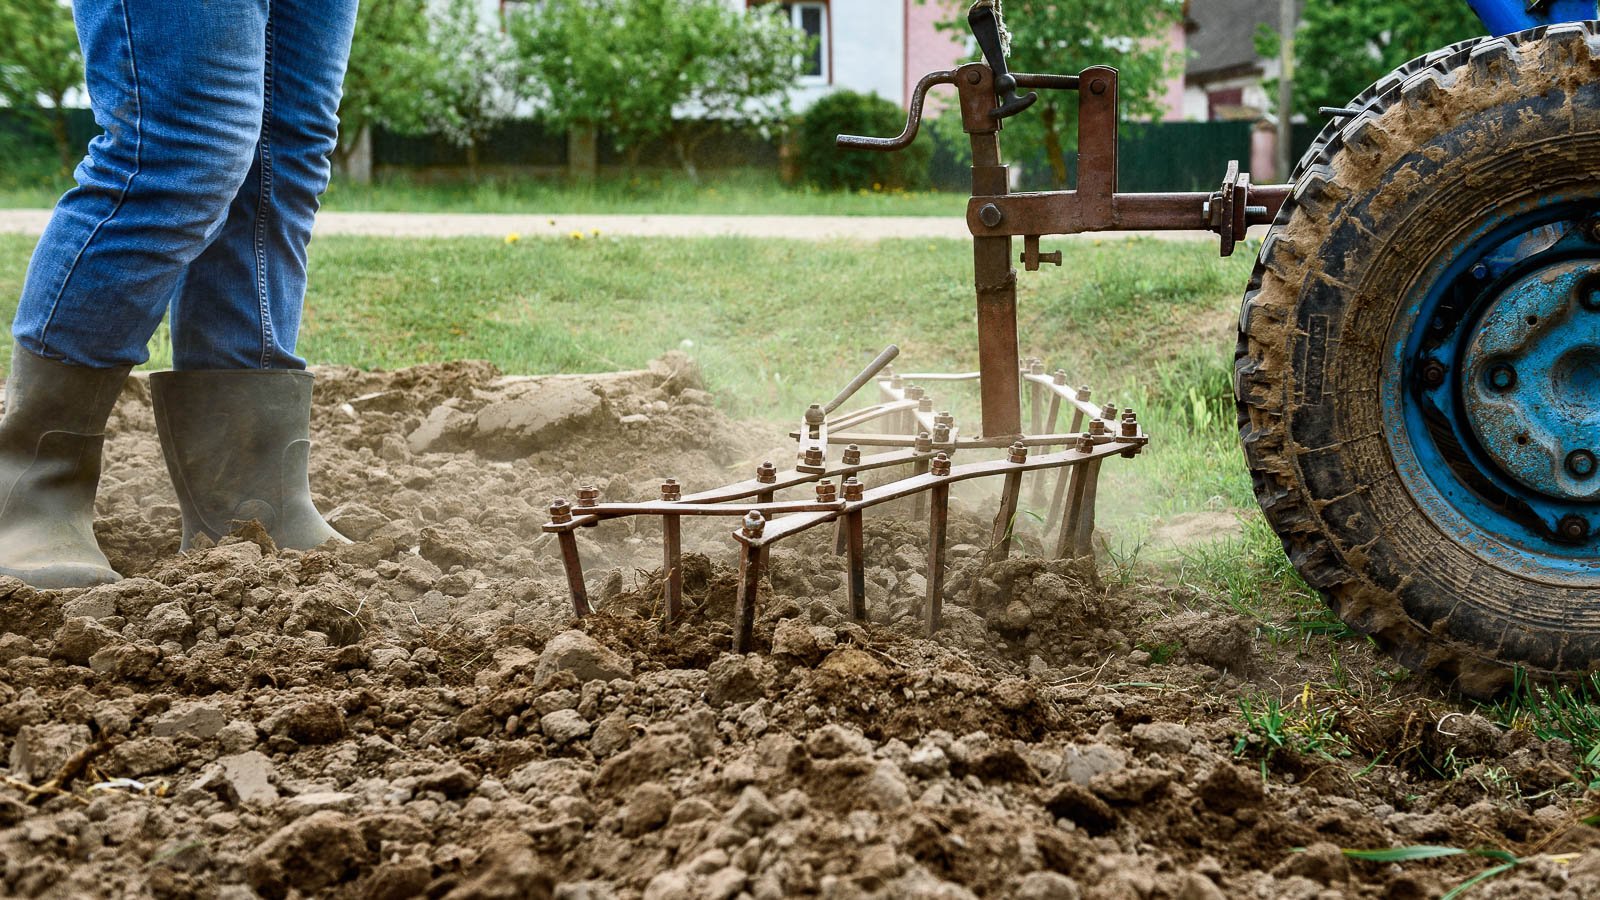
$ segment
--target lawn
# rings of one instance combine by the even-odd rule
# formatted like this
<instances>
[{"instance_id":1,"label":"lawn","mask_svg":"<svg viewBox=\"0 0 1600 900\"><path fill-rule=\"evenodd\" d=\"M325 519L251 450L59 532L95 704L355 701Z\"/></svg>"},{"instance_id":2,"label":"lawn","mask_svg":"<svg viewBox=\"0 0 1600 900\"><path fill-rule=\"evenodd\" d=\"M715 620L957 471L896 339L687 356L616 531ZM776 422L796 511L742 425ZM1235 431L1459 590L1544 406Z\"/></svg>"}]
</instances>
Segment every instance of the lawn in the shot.
<instances>
[{"instance_id":1,"label":"lawn","mask_svg":"<svg viewBox=\"0 0 1600 900\"><path fill-rule=\"evenodd\" d=\"M348 211L457 212L469 213L712 214L731 215L905 215L964 216L967 196L958 193L896 190L830 191L781 184L774 172L755 170L707 171L697 184L674 172L654 172L631 178L604 178L587 185L521 177L486 177L475 183L454 182L428 183L405 177L390 177L372 186L336 180L324 198L324 209ZM71 181L45 172L26 174L18 172L0 174L0 208L50 208Z\"/></svg>"},{"instance_id":2,"label":"lawn","mask_svg":"<svg viewBox=\"0 0 1600 900\"><path fill-rule=\"evenodd\" d=\"M669 349L686 349L700 361L727 409L735 414L788 420L809 402L826 399L856 370L891 341L902 347L901 370L973 369L976 358L969 244L952 241L887 241L875 245L723 239L457 240L401 240L331 237L316 241L301 350L311 361L388 368L444 359L487 358L509 372L597 371L640 366ZM1096 398L1134 405L1158 438L1154 449L1135 464L1141 475L1128 489L1148 496L1155 512L1252 505L1233 430L1228 373L1237 293L1248 275L1248 252L1220 261L1207 245L1130 239L1064 244L1065 267L1021 277L1022 350L1067 370L1072 381L1094 386ZM0 293L8 319L33 240L0 235ZM955 393L938 401L969 421L977 418L973 397ZM170 359L161 337L152 343L152 366Z\"/></svg>"}]
</instances>

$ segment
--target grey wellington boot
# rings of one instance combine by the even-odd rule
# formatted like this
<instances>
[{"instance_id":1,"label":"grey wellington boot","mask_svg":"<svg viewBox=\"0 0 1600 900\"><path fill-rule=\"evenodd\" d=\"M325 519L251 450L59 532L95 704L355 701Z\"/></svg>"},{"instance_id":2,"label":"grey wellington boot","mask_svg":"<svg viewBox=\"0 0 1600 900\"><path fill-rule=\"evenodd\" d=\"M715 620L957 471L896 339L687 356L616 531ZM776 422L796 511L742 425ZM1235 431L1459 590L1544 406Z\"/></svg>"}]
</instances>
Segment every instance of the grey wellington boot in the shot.
<instances>
[{"instance_id":1,"label":"grey wellington boot","mask_svg":"<svg viewBox=\"0 0 1600 900\"><path fill-rule=\"evenodd\" d=\"M157 430L182 513L184 550L201 534L215 540L251 520L258 520L280 548L308 549L330 540L347 543L322 517L311 500L308 473L310 447L309 430L313 375L295 369L182 371L154 373L150 380Z\"/></svg>"},{"instance_id":2,"label":"grey wellington boot","mask_svg":"<svg viewBox=\"0 0 1600 900\"><path fill-rule=\"evenodd\" d=\"M0 575L13 576L38 589L86 587L120 580L98 545L93 529L94 501L100 475L106 423L131 367L100 369L75 366L38 356L14 345L10 372L5 385L5 410L0 422Z\"/></svg>"}]
</instances>

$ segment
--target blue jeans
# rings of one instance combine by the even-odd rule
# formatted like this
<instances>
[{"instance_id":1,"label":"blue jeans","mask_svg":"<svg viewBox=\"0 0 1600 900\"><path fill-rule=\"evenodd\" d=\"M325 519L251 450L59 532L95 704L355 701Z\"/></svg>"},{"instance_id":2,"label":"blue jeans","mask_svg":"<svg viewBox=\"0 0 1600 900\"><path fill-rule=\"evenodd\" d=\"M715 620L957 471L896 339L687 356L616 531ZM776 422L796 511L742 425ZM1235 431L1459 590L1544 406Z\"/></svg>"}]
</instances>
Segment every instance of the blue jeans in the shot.
<instances>
[{"instance_id":1,"label":"blue jeans","mask_svg":"<svg viewBox=\"0 0 1600 900\"><path fill-rule=\"evenodd\" d=\"M148 341L170 308L175 369L305 368L295 351L306 282L306 249L337 139L337 113L358 0L75 0L74 10L95 121L103 129L74 173L77 184L62 197L33 255L12 329L17 342L33 354L100 369L145 362Z\"/></svg>"}]
</instances>

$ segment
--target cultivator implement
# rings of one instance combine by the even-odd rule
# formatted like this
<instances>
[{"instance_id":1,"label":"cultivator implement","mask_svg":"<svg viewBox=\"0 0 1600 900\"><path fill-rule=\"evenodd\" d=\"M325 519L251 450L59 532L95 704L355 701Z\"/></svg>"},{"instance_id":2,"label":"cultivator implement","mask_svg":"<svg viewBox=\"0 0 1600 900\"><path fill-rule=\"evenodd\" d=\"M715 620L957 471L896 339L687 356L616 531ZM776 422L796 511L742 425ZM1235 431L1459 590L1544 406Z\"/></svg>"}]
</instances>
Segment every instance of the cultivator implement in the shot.
<instances>
[{"instance_id":1,"label":"cultivator implement","mask_svg":"<svg viewBox=\"0 0 1600 900\"><path fill-rule=\"evenodd\" d=\"M1091 555L1098 479L1103 459L1136 456L1149 442L1133 410L1094 404L1088 391L1034 359L1019 361L1014 237L1022 237L1021 261L1027 272L1062 263L1062 253L1041 250L1042 236L1121 230L1197 230L1217 233L1226 257L1252 226L1271 222L1289 194L1288 186L1256 186L1231 163L1217 192L1134 194L1117 192L1118 73L1113 67L1093 67L1077 75L1014 74L1007 71L995 9L980 1L968 18L986 60L925 76L914 90L904 131L895 138L839 136L840 148L894 152L909 146L918 134L927 92L936 85L954 85L973 156L973 191L966 220L973 235L979 369L977 373L896 375L886 369L898 350L888 348L830 403L810 406L795 432L796 463L786 471L764 462L751 480L687 496L669 479L659 500L637 504L602 503L593 488L581 490L576 503L554 500L546 530L558 536L576 614L590 613L575 529L626 516L661 516L667 620L682 615L681 520L684 516L738 517L739 581L735 648L743 653L751 647L758 587L769 547L783 538L836 522L836 549L846 560L850 613L858 622L867 618L862 520L867 510L909 498L914 516L928 519L928 587L924 615L929 634L939 628L950 490L955 482L999 476L1003 485L987 556L994 561L1007 557L1026 475L1055 471L1053 488L1040 475L1033 482L1032 506L1043 508L1045 491L1052 491L1046 528L1059 521L1053 552L1060 558ZM1009 168L1001 163L999 136L1003 119L1021 112L1038 99L1021 88L1077 92L1079 103L1079 155L1076 191L1011 194ZM964 435L949 412L938 411L928 385L975 382L981 398L981 423L974 436ZM835 417L836 410L870 381L878 384L879 402ZM1004 454L956 464L957 452ZM868 487L867 475L892 473L900 476ZM1054 432L1064 412L1071 421L1064 432ZM1030 411L1029 429L1022 426L1024 404Z\"/></svg>"}]
</instances>

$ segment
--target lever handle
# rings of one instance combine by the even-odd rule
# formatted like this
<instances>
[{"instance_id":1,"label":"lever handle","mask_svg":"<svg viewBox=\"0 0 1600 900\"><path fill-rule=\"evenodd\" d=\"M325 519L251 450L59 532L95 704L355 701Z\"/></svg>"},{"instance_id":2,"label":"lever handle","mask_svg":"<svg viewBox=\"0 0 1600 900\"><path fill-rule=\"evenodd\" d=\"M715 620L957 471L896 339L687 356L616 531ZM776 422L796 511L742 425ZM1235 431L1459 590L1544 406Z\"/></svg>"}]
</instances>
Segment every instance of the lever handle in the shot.
<instances>
[{"instance_id":1,"label":"lever handle","mask_svg":"<svg viewBox=\"0 0 1600 900\"><path fill-rule=\"evenodd\" d=\"M1037 94L1031 91L1023 95L1017 95L1017 81L1009 72L1000 33L1000 22L992 5L978 4L971 9L968 16L969 25L989 66L994 74L995 90L1002 103L989 114L994 118L1001 119L1016 115L1032 105L1037 99Z\"/></svg>"},{"instance_id":2,"label":"lever handle","mask_svg":"<svg viewBox=\"0 0 1600 900\"><path fill-rule=\"evenodd\" d=\"M908 109L907 123L899 136L892 138L870 137L843 134L836 136L836 146L842 149L885 151L900 151L911 145L919 132L927 91L935 85L956 83L954 70L930 72L922 78L914 89Z\"/></svg>"},{"instance_id":3,"label":"lever handle","mask_svg":"<svg viewBox=\"0 0 1600 900\"><path fill-rule=\"evenodd\" d=\"M878 356L826 405L822 407L824 413L832 412L844 403L898 356L900 351L897 345L890 344Z\"/></svg>"}]
</instances>

